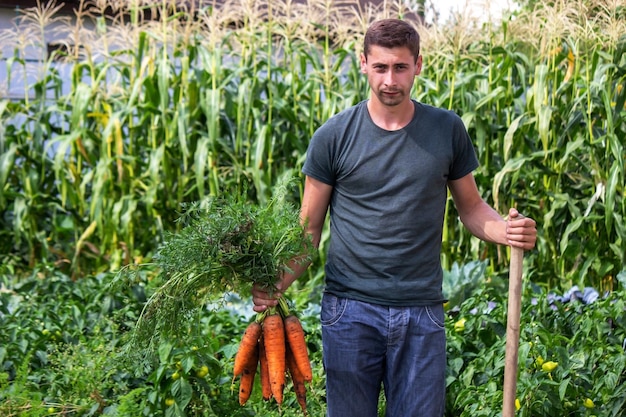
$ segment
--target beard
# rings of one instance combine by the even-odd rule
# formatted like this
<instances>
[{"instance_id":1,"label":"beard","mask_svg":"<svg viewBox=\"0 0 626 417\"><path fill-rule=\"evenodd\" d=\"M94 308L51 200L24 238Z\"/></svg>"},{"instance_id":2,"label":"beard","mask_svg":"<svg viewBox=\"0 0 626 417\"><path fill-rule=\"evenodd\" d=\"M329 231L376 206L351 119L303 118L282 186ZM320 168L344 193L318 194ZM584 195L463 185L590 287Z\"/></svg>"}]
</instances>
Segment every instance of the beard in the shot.
<instances>
[{"instance_id":1,"label":"beard","mask_svg":"<svg viewBox=\"0 0 626 417\"><path fill-rule=\"evenodd\" d=\"M376 95L379 101L383 104L387 106L396 106L400 104L404 101L406 95L404 91L400 89L394 89L380 90L380 89L376 91Z\"/></svg>"}]
</instances>

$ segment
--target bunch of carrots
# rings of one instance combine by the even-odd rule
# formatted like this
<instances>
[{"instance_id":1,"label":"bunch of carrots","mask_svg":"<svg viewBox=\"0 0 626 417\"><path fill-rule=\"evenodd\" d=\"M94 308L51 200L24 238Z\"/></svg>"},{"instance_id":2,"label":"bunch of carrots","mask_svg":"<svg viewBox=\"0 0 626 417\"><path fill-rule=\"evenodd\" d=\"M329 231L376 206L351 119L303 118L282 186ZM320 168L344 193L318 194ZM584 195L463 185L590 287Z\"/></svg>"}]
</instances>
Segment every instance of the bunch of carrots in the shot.
<instances>
[{"instance_id":1,"label":"bunch of carrots","mask_svg":"<svg viewBox=\"0 0 626 417\"><path fill-rule=\"evenodd\" d=\"M286 375L289 374L297 400L303 412L307 415L306 404L306 383L312 382L312 370L309 358L303 329L301 323L297 317L291 313L285 299L281 296L278 306L258 314L255 320L248 325L242 337L234 362L233 379L240 377L239 400L240 404L244 405L250 397L258 367L263 399L268 401L272 398L282 406Z\"/></svg>"}]
</instances>

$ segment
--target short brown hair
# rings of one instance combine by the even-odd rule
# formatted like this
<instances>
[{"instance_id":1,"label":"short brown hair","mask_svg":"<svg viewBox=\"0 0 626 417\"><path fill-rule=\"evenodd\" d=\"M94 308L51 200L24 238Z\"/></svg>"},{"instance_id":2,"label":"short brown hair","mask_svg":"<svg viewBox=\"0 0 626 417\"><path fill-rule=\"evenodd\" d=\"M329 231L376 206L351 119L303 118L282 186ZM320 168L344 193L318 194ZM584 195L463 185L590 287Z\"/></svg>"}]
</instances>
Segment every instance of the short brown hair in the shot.
<instances>
[{"instance_id":1,"label":"short brown hair","mask_svg":"<svg viewBox=\"0 0 626 417\"><path fill-rule=\"evenodd\" d=\"M383 19L375 22L370 26L365 35L363 52L366 58L372 45L388 48L403 47L408 47L416 61L419 56L420 48L420 38L416 29L408 22L398 19Z\"/></svg>"}]
</instances>

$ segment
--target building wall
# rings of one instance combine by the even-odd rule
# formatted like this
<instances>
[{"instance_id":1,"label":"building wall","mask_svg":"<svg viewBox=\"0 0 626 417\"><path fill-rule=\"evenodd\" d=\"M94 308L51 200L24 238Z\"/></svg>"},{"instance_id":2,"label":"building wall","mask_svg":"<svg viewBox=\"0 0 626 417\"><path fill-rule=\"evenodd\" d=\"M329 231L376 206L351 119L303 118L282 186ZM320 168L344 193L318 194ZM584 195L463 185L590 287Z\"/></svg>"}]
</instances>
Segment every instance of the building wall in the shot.
<instances>
[{"instance_id":1,"label":"building wall","mask_svg":"<svg viewBox=\"0 0 626 417\"><path fill-rule=\"evenodd\" d=\"M46 27L42 37L41 31L36 29L33 23L24 23L23 18L20 12L21 7L7 7L4 1L0 11L0 98L23 99L25 95L25 86L31 85L41 78L44 69L43 62L48 57L48 46L57 43L63 36L54 30L59 24L52 23ZM52 63L63 77L69 77L69 67L61 63Z\"/></svg>"}]
</instances>

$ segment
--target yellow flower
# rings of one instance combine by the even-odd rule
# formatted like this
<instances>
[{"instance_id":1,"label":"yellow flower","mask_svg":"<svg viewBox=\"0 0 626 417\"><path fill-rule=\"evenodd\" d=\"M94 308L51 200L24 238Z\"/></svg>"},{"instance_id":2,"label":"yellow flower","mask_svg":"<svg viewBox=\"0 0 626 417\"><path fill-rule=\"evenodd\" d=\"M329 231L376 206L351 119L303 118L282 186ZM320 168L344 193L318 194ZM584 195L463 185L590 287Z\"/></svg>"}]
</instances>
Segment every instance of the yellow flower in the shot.
<instances>
[{"instance_id":1,"label":"yellow flower","mask_svg":"<svg viewBox=\"0 0 626 417\"><path fill-rule=\"evenodd\" d=\"M520 400L516 398L515 403L515 407L516 411L519 411L521 407Z\"/></svg>"},{"instance_id":2,"label":"yellow flower","mask_svg":"<svg viewBox=\"0 0 626 417\"><path fill-rule=\"evenodd\" d=\"M544 360L542 356L538 356L535 361L535 362L538 366L542 366L544 362Z\"/></svg>"},{"instance_id":3,"label":"yellow flower","mask_svg":"<svg viewBox=\"0 0 626 417\"><path fill-rule=\"evenodd\" d=\"M456 332L461 332L465 329L465 325L466 319L463 318L459 320L454 324L454 328Z\"/></svg>"},{"instance_id":4,"label":"yellow flower","mask_svg":"<svg viewBox=\"0 0 626 417\"><path fill-rule=\"evenodd\" d=\"M545 372L551 372L558 367L558 362L548 361L542 364L542 370Z\"/></svg>"},{"instance_id":5,"label":"yellow flower","mask_svg":"<svg viewBox=\"0 0 626 417\"><path fill-rule=\"evenodd\" d=\"M594 403L590 398L586 398L583 404L585 408L589 409L594 408L595 404Z\"/></svg>"}]
</instances>

